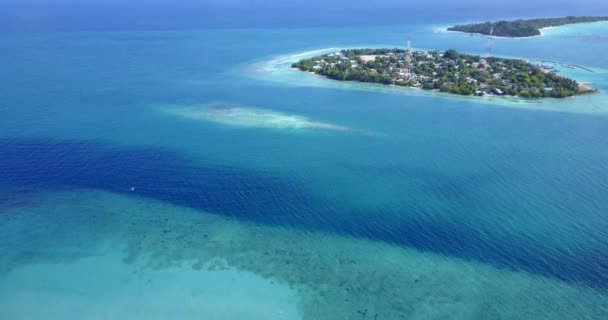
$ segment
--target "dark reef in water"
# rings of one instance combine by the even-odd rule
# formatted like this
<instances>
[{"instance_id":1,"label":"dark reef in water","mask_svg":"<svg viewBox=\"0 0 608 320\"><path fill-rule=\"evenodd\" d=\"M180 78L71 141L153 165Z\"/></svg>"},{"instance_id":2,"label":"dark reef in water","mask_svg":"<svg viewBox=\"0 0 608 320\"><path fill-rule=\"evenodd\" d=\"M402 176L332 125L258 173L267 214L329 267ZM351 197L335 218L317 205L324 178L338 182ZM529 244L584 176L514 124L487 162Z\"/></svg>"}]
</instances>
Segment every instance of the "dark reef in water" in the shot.
<instances>
[{"instance_id":1,"label":"dark reef in water","mask_svg":"<svg viewBox=\"0 0 608 320\"><path fill-rule=\"evenodd\" d=\"M0 141L0 183L4 189L26 191L80 188L98 189L150 198L263 224L287 226L300 229L317 230L373 239L466 259L472 259L498 266L527 271L604 288L608 288L608 248L605 243L592 243L593 249L565 250L560 247L559 239L548 239L541 245L533 240L518 238L500 232L495 225L486 225L470 220L437 218L437 210L418 203L410 203L400 208L361 212L354 208L338 207L327 199L315 196L298 186L298 181L288 177L279 177L268 173L209 164L203 166L194 164L182 156L165 150L116 147L95 142L5 139ZM440 199L475 206L475 200L467 198L467 186L474 177L454 178L431 172L422 172L413 169L410 171L427 183L423 187ZM477 177L483 182L493 177Z\"/></svg>"}]
</instances>

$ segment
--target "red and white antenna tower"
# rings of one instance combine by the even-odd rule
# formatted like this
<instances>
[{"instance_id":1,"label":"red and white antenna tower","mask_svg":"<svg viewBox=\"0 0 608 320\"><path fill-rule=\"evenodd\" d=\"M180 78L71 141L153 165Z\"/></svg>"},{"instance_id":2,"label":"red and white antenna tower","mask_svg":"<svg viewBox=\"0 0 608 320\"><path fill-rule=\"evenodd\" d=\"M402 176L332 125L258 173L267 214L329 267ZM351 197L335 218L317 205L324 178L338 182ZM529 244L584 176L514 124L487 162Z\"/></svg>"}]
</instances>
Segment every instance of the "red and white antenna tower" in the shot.
<instances>
[{"instance_id":1,"label":"red and white antenna tower","mask_svg":"<svg viewBox=\"0 0 608 320\"><path fill-rule=\"evenodd\" d=\"M491 58L493 53L493 38L494 28L493 24L491 24L490 35L489 33L488 42L488 46L487 50L488 50L487 54L487 58Z\"/></svg>"},{"instance_id":2,"label":"red and white antenna tower","mask_svg":"<svg viewBox=\"0 0 608 320\"><path fill-rule=\"evenodd\" d=\"M408 34L407 48L405 54L405 68L409 74L410 71L411 65L411 36L412 35Z\"/></svg>"}]
</instances>

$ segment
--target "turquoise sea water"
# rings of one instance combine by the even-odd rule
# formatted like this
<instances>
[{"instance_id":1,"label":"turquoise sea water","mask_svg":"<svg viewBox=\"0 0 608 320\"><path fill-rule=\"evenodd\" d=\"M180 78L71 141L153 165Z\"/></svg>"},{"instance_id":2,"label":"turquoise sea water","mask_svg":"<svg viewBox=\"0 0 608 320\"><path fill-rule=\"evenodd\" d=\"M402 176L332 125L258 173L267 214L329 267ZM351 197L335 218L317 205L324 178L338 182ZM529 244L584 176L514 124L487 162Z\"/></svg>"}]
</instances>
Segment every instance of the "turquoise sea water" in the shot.
<instances>
[{"instance_id":1,"label":"turquoise sea water","mask_svg":"<svg viewBox=\"0 0 608 320\"><path fill-rule=\"evenodd\" d=\"M330 48L369 46L402 46L409 31L415 48L452 49L483 54L487 39L443 31L443 25L422 23L408 26L277 29L225 29L161 31L73 32L3 34L0 40L0 316L7 319L34 319L43 315L55 319L164 319L168 318L247 319L605 319L608 315L608 138L608 56L608 23L597 23L546 30L543 38L494 40L496 55L580 65L595 72L560 67L561 72L600 89L600 94L572 99L539 101L464 98L404 89L334 82L291 70L288 65L298 54Z\"/></svg>"}]
</instances>

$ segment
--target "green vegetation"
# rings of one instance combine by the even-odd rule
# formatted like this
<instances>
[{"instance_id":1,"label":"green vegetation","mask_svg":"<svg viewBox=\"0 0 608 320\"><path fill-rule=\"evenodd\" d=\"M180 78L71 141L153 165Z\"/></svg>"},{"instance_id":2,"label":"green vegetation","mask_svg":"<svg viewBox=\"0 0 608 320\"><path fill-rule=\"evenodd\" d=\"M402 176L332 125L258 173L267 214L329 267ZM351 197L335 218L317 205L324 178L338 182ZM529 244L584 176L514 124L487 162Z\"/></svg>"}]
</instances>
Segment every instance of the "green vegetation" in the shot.
<instances>
[{"instance_id":1,"label":"green vegetation","mask_svg":"<svg viewBox=\"0 0 608 320\"><path fill-rule=\"evenodd\" d=\"M489 36L493 25L493 35L503 37L527 37L541 35L540 29L548 27L560 26L569 24L594 22L601 21L607 21L608 17L602 16L590 16L580 17L568 16L570 17L554 18L532 19L522 19L511 21L488 22L475 24L459 25L448 28L449 31L457 31L471 33L477 33Z\"/></svg>"},{"instance_id":2,"label":"green vegetation","mask_svg":"<svg viewBox=\"0 0 608 320\"><path fill-rule=\"evenodd\" d=\"M390 84L407 87L416 87L427 90L434 90L463 95L508 95L529 98L554 97L561 98L588 93L596 91L581 86L574 80L560 76L547 69L521 60L496 58L484 58L460 53L454 50L444 52L434 51L427 52L421 51L407 52L402 49L351 49L315 57L295 62L292 67L324 76L335 80ZM405 68L408 54L411 62L410 69Z\"/></svg>"}]
</instances>

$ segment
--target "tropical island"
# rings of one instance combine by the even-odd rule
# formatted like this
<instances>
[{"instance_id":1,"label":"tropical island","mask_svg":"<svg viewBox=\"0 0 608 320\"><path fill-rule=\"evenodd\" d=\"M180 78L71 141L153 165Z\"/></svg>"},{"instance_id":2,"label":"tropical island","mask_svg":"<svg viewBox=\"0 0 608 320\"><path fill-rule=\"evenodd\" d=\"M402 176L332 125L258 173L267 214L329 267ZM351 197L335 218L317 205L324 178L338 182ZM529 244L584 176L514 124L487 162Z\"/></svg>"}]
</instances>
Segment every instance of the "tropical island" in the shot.
<instances>
[{"instance_id":1,"label":"tropical island","mask_svg":"<svg viewBox=\"0 0 608 320\"><path fill-rule=\"evenodd\" d=\"M525 19L521 19L510 21L505 21L478 23L474 24L458 25L448 28L448 31L455 31L502 37L529 37L541 35L541 29L551 27L580 23L586 23L602 21L608 21L608 17L604 16L583 16L579 17L571 16L566 17L556 18Z\"/></svg>"},{"instance_id":2,"label":"tropical island","mask_svg":"<svg viewBox=\"0 0 608 320\"><path fill-rule=\"evenodd\" d=\"M374 83L432 90L454 94L484 96L484 95L513 96L528 98L538 98L547 97L562 98L596 92L595 90L579 84L574 80L558 75L548 66L535 65L522 60L491 57L483 58L479 56L460 53L454 50L441 51L413 51L401 49L348 49L303 60L293 63L292 67L300 70L314 73L335 80Z\"/></svg>"}]
</instances>

